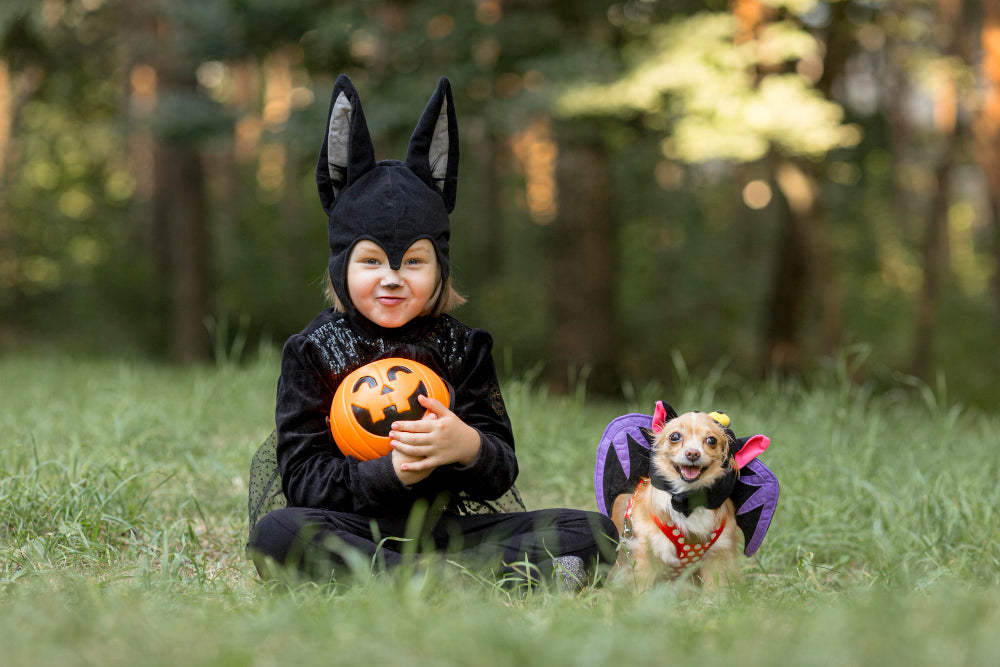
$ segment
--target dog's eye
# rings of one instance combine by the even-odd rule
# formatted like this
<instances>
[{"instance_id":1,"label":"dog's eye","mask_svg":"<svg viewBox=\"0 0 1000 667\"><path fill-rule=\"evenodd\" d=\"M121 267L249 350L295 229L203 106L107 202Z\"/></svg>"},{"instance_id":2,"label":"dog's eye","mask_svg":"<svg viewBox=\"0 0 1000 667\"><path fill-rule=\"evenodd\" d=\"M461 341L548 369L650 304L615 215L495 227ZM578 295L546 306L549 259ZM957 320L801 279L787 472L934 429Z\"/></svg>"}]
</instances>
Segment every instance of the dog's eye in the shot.
<instances>
[{"instance_id":1,"label":"dog's eye","mask_svg":"<svg viewBox=\"0 0 1000 667\"><path fill-rule=\"evenodd\" d=\"M706 438L705 443L707 446L712 447L716 446L717 442L716 438L711 436L710 436Z\"/></svg>"},{"instance_id":2,"label":"dog's eye","mask_svg":"<svg viewBox=\"0 0 1000 667\"><path fill-rule=\"evenodd\" d=\"M678 432L674 432L670 434L669 439L672 442L679 442L681 439L681 434Z\"/></svg>"}]
</instances>

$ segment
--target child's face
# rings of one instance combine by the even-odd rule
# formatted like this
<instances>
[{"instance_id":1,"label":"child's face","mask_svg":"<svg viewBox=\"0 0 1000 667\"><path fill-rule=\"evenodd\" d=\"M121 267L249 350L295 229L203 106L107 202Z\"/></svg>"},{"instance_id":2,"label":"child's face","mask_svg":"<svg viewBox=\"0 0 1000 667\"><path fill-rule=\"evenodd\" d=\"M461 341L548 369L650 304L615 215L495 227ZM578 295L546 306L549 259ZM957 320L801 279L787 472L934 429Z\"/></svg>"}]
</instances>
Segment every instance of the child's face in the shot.
<instances>
[{"instance_id":1,"label":"child's face","mask_svg":"<svg viewBox=\"0 0 1000 667\"><path fill-rule=\"evenodd\" d=\"M438 284L438 263L432 243L427 239L420 239L408 248L398 270L393 270L384 251L374 242L362 239L354 247L349 258L346 279L349 296L357 311L374 323L385 328L399 327L425 312L436 295Z\"/></svg>"}]
</instances>

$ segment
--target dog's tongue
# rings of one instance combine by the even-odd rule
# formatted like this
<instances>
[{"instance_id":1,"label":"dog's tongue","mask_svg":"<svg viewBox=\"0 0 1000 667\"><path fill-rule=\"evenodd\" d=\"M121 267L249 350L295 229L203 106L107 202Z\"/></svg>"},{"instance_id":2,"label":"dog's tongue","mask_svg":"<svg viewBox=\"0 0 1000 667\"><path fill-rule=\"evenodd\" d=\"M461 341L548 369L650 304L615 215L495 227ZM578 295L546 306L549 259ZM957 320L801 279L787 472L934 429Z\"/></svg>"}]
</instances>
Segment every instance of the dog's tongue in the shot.
<instances>
[{"instance_id":1,"label":"dog's tongue","mask_svg":"<svg viewBox=\"0 0 1000 667\"><path fill-rule=\"evenodd\" d=\"M693 480L697 478L701 473L701 468L690 466L680 466L680 471L683 477L688 480Z\"/></svg>"}]
</instances>

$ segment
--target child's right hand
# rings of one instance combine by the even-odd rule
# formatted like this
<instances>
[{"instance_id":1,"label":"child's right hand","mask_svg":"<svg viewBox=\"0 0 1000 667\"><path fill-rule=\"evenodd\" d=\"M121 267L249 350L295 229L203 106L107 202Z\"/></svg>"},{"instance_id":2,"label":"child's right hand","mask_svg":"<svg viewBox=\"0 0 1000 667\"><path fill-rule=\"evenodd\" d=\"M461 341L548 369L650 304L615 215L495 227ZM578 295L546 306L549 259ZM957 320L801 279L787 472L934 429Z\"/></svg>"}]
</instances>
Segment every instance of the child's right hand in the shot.
<instances>
[{"instance_id":1,"label":"child's right hand","mask_svg":"<svg viewBox=\"0 0 1000 667\"><path fill-rule=\"evenodd\" d=\"M389 436L393 452L393 465L398 478L408 486L423 479L441 465L456 464L467 466L478 456L481 443L479 432L472 428L440 401L420 394L418 398L420 405L427 409L427 413L419 420L393 422Z\"/></svg>"},{"instance_id":2,"label":"child's right hand","mask_svg":"<svg viewBox=\"0 0 1000 667\"><path fill-rule=\"evenodd\" d=\"M421 460L420 458L407 455L393 448L391 454L391 458L394 470L397 476L404 485L411 486L423 480L431 473L433 469L417 470L403 470L402 465L408 463L413 463Z\"/></svg>"}]
</instances>

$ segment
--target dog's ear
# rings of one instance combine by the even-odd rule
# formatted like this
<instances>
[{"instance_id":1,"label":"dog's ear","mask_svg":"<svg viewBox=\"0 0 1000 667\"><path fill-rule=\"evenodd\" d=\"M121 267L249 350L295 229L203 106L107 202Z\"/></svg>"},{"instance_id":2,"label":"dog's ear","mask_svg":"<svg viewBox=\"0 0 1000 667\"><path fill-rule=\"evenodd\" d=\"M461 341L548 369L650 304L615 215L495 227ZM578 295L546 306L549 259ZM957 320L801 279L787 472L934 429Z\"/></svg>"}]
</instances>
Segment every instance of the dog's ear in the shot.
<instances>
[{"instance_id":1,"label":"dog's ear","mask_svg":"<svg viewBox=\"0 0 1000 667\"><path fill-rule=\"evenodd\" d=\"M657 400L654 412L652 423L652 431L657 433L661 431L666 422L676 418L678 414L670 405Z\"/></svg>"},{"instance_id":2,"label":"dog's ear","mask_svg":"<svg viewBox=\"0 0 1000 667\"><path fill-rule=\"evenodd\" d=\"M374 149L359 97L350 79L343 74L338 77L332 92L325 133L317 165L317 185L322 206L328 215L339 193L376 166Z\"/></svg>"},{"instance_id":3,"label":"dog's ear","mask_svg":"<svg viewBox=\"0 0 1000 667\"><path fill-rule=\"evenodd\" d=\"M444 200L447 212L452 213L456 200L459 151L458 131L450 82L442 76L410 139L405 162L410 169L429 185L439 192Z\"/></svg>"}]
</instances>

